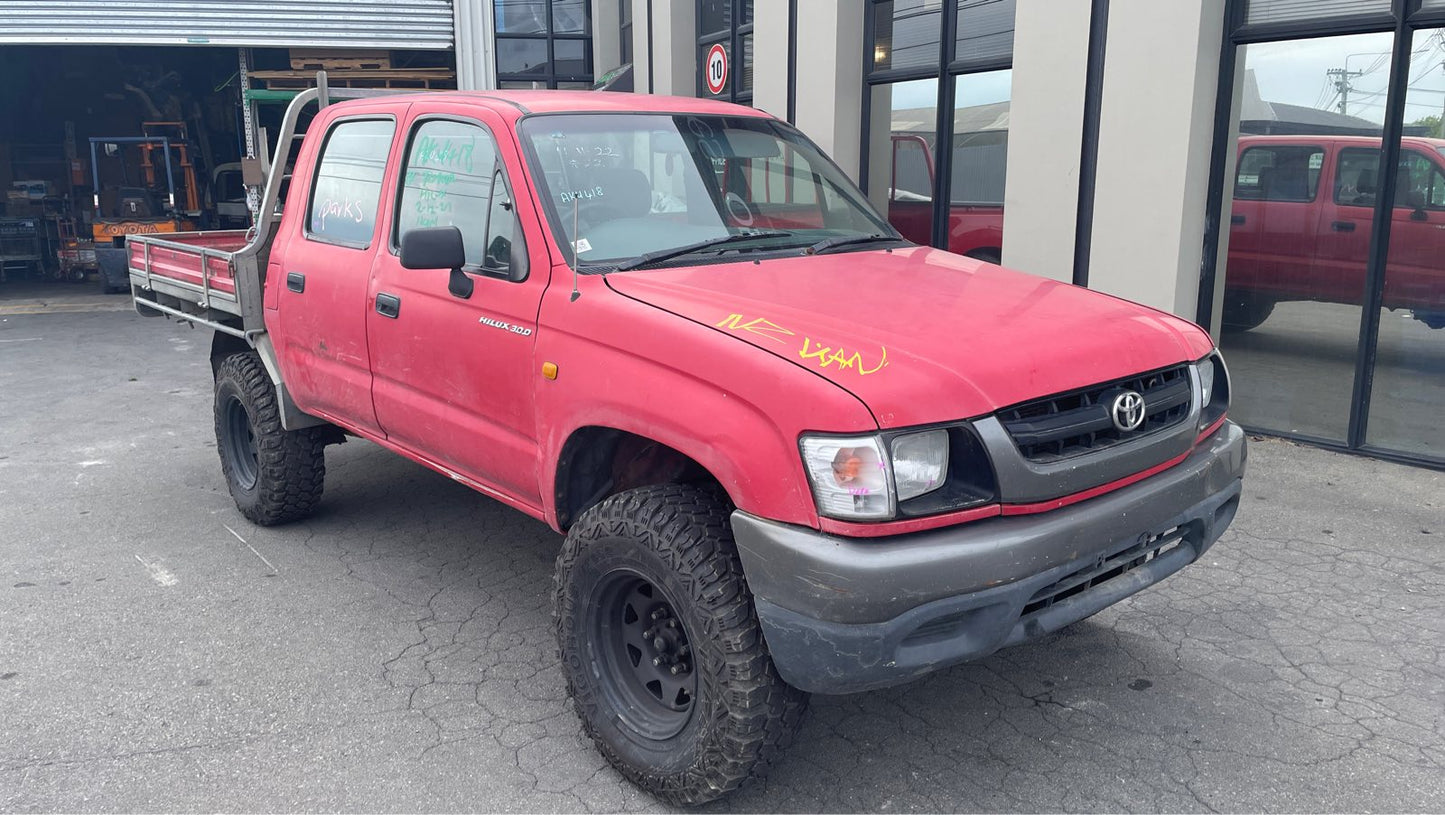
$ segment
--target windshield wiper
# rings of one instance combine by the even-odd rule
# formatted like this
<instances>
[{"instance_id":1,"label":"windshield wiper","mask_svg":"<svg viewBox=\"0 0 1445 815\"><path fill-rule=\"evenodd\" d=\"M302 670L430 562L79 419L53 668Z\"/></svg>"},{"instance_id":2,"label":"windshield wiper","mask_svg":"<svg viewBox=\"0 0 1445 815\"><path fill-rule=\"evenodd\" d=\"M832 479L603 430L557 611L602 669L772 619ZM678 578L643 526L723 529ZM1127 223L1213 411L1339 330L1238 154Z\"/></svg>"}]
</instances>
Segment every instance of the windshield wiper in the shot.
<instances>
[{"instance_id":1,"label":"windshield wiper","mask_svg":"<svg viewBox=\"0 0 1445 815\"><path fill-rule=\"evenodd\" d=\"M652 251L644 254L618 265L615 270L626 272L653 263L678 257L734 242L752 239L790 236L794 233L778 230L734 233L687 245Z\"/></svg>"},{"instance_id":2,"label":"windshield wiper","mask_svg":"<svg viewBox=\"0 0 1445 815\"><path fill-rule=\"evenodd\" d=\"M848 245L879 242L898 242L906 240L899 237L879 234L866 235L838 236L825 239L810 246L805 250L805 254L817 254Z\"/></svg>"}]
</instances>

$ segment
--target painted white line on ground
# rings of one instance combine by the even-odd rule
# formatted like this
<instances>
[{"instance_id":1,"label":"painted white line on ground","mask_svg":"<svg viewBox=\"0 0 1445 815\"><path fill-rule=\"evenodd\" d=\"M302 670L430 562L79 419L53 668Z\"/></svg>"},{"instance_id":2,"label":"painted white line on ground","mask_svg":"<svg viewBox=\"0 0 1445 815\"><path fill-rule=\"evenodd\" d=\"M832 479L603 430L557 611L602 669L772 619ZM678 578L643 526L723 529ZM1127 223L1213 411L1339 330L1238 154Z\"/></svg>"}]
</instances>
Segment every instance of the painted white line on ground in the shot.
<instances>
[{"instance_id":1,"label":"painted white line on ground","mask_svg":"<svg viewBox=\"0 0 1445 815\"><path fill-rule=\"evenodd\" d=\"M147 569L152 579L162 586L173 586L178 583L178 579L174 574L164 567L157 563L148 563L137 554L133 557Z\"/></svg>"},{"instance_id":2,"label":"painted white line on ground","mask_svg":"<svg viewBox=\"0 0 1445 815\"><path fill-rule=\"evenodd\" d=\"M279 574L279 570L272 564L241 536L233 529L227 525L223 524L223 527L241 542L275 574Z\"/></svg>"},{"instance_id":3,"label":"painted white line on ground","mask_svg":"<svg viewBox=\"0 0 1445 815\"><path fill-rule=\"evenodd\" d=\"M0 343L13 343L37 341L45 339L41 337L28 337L26 338L0 339Z\"/></svg>"}]
</instances>

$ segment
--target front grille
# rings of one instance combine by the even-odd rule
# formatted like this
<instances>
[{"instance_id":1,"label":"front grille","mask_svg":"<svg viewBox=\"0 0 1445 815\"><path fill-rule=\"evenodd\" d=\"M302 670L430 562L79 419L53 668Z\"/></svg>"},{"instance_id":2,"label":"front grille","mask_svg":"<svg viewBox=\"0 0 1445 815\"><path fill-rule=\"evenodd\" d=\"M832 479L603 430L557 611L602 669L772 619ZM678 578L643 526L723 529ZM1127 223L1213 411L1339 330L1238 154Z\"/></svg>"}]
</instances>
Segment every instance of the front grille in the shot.
<instances>
[{"instance_id":1,"label":"front grille","mask_svg":"<svg viewBox=\"0 0 1445 815\"><path fill-rule=\"evenodd\" d=\"M1163 430L1184 420L1189 413L1191 398L1190 378L1187 364L1111 382L1018 405L999 412L999 419L1025 458L1034 462L1046 463L1105 448ZM1144 396L1146 418L1142 426L1134 431L1119 431L1109 414L1109 405L1119 393L1132 390Z\"/></svg>"},{"instance_id":2,"label":"front grille","mask_svg":"<svg viewBox=\"0 0 1445 815\"><path fill-rule=\"evenodd\" d=\"M1186 532L1186 527L1176 527L1168 531L1151 537L1111 556L1084 567L1037 591L1023 608L1022 617L1045 610L1057 602L1081 593L1145 564L1183 544Z\"/></svg>"}]
</instances>

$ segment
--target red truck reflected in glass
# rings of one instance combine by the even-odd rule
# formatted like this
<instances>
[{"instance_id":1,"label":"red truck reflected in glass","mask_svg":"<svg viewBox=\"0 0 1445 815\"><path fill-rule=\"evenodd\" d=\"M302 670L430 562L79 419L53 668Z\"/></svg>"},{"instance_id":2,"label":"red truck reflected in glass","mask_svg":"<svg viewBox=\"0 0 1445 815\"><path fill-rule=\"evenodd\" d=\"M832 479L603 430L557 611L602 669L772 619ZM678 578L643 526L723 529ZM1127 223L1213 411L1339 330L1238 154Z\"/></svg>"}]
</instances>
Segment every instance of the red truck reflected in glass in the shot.
<instances>
[{"instance_id":1,"label":"red truck reflected in glass","mask_svg":"<svg viewBox=\"0 0 1445 815\"><path fill-rule=\"evenodd\" d=\"M1360 305L1363 299L1374 208L1381 182L1380 139L1360 136L1242 136L1239 141L1225 285L1223 321L1227 330L1247 330L1264 323L1278 302L1302 300ZM1388 310L1406 309L1431 328L1445 328L1445 145L1443 139L1405 137L1397 172L1393 222L1383 304ZM929 244L933 206L931 193L934 174L931 143L924 136L895 133L892 140L892 178L888 206L889 219L909 240ZM952 252L998 263L1002 244L1003 204L954 201L950 207L948 249ZM959 169L963 155L955 150L954 183L971 169Z\"/></svg>"}]
</instances>

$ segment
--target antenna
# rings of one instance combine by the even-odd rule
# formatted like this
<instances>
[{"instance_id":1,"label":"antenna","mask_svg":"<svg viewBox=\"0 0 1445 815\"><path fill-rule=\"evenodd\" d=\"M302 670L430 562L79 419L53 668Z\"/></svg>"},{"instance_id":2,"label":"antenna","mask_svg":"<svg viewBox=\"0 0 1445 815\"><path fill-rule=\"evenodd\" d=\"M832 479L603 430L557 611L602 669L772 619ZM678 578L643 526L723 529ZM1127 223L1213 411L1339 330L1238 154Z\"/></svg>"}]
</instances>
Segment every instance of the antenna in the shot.
<instances>
[{"instance_id":1,"label":"antenna","mask_svg":"<svg viewBox=\"0 0 1445 815\"><path fill-rule=\"evenodd\" d=\"M580 239L578 235L578 199L574 193L573 202L572 262L573 280L573 289L570 296L570 302L574 302L581 297L578 287L578 244Z\"/></svg>"}]
</instances>

